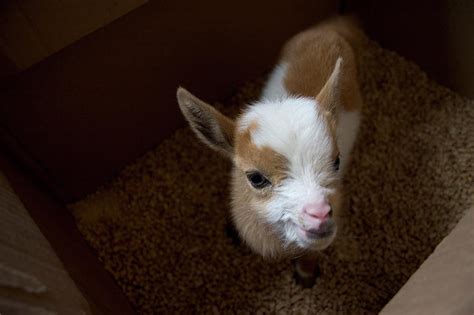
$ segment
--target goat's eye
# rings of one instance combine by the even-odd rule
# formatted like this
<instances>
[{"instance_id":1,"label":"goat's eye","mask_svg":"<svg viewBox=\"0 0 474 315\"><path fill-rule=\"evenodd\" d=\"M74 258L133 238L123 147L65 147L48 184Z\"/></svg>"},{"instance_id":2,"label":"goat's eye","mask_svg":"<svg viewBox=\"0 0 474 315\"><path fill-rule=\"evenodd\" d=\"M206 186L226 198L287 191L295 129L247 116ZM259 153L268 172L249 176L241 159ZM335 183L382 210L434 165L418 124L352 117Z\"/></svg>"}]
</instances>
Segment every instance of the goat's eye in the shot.
<instances>
[{"instance_id":1,"label":"goat's eye","mask_svg":"<svg viewBox=\"0 0 474 315\"><path fill-rule=\"evenodd\" d=\"M257 171L252 171L254 172L249 172L246 174L249 181L253 187L257 189L261 189L271 184L269 180L259 172Z\"/></svg>"},{"instance_id":2,"label":"goat's eye","mask_svg":"<svg viewBox=\"0 0 474 315\"><path fill-rule=\"evenodd\" d=\"M336 171L338 171L340 167L340 156L338 155L334 162L333 166Z\"/></svg>"}]
</instances>

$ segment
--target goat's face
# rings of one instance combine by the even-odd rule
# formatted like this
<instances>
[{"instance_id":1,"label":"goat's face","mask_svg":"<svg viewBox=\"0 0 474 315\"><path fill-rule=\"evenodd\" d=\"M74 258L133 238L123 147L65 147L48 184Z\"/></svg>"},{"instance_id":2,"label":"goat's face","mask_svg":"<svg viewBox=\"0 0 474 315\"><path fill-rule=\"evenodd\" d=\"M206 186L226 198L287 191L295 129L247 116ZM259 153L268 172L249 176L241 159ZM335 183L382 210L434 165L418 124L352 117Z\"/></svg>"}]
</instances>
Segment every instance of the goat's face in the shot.
<instances>
[{"instance_id":1,"label":"goat's face","mask_svg":"<svg viewBox=\"0 0 474 315\"><path fill-rule=\"evenodd\" d=\"M336 139L337 110L337 85L338 65L316 99L292 97L280 100L264 101L251 105L234 121L223 115L182 88L178 89L178 102L185 117L198 137L211 147L223 153L234 161L232 181L232 215L240 235L253 250L265 256L295 255L307 250L320 250L326 248L335 237L340 204L340 168L345 164L344 157L340 157Z\"/></svg>"},{"instance_id":2,"label":"goat's face","mask_svg":"<svg viewBox=\"0 0 474 315\"><path fill-rule=\"evenodd\" d=\"M234 164L232 188L232 211L235 223L242 237L252 248L266 256L280 255L284 252L293 253L299 249L308 250L320 250L328 246L335 236L337 227L336 220L339 210L340 180L339 172L340 160L331 116L319 111L315 100L299 98L284 100L280 102L259 103L254 105L238 118L236 130L234 134Z\"/></svg>"}]
</instances>

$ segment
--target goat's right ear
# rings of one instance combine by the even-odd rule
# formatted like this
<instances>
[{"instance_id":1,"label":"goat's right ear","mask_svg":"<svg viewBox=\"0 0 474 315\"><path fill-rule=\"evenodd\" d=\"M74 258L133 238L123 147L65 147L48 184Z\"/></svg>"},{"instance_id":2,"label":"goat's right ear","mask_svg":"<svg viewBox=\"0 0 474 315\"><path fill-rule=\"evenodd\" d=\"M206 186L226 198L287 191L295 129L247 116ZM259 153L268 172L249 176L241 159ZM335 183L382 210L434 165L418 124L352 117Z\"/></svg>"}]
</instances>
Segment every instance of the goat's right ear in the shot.
<instances>
[{"instance_id":1,"label":"goat's right ear","mask_svg":"<svg viewBox=\"0 0 474 315\"><path fill-rule=\"evenodd\" d=\"M210 105L202 101L180 86L177 91L177 98L179 106L184 116L189 123L192 129L202 141L212 148L230 157L233 157L233 151L234 133L235 125L234 121L222 114Z\"/></svg>"}]
</instances>

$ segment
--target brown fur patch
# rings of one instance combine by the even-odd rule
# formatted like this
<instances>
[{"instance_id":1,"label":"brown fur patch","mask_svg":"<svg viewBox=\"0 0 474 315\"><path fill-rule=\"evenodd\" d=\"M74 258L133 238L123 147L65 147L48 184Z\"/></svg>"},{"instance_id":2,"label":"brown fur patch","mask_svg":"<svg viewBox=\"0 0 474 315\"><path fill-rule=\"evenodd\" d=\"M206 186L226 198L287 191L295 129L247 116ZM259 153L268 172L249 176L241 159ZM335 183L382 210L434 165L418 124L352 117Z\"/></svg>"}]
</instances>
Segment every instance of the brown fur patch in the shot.
<instances>
[{"instance_id":1,"label":"brown fur patch","mask_svg":"<svg viewBox=\"0 0 474 315\"><path fill-rule=\"evenodd\" d=\"M276 152L272 149L268 147L257 147L252 141L251 136L252 132L258 128L257 124L254 121L249 128L242 132L237 132L235 139L235 159L237 167L245 172L253 170L258 170L271 181L274 186L286 177L288 170L288 160L282 155Z\"/></svg>"},{"instance_id":2,"label":"brown fur patch","mask_svg":"<svg viewBox=\"0 0 474 315\"><path fill-rule=\"evenodd\" d=\"M245 174L239 169L235 167L232 174L233 187L232 194L232 205L231 210L234 222L240 235L250 248L254 251L261 254L264 258L276 258L282 256L285 251L279 236L273 229L264 219L259 207L265 205L260 201L261 197L256 197L255 190L248 185Z\"/></svg>"},{"instance_id":3,"label":"brown fur patch","mask_svg":"<svg viewBox=\"0 0 474 315\"><path fill-rule=\"evenodd\" d=\"M341 90L341 104L336 104L346 111L353 111L360 110L362 104L362 100L357 80L357 66L353 48L349 43L364 39L359 30L351 30L353 26L346 22L336 19L322 24L299 34L289 41L283 49L282 60L289 64L288 70L284 82L286 88L292 94L310 97L316 97L328 79L333 69L338 57L343 57L340 86ZM350 40L345 38L349 36Z\"/></svg>"}]
</instances>

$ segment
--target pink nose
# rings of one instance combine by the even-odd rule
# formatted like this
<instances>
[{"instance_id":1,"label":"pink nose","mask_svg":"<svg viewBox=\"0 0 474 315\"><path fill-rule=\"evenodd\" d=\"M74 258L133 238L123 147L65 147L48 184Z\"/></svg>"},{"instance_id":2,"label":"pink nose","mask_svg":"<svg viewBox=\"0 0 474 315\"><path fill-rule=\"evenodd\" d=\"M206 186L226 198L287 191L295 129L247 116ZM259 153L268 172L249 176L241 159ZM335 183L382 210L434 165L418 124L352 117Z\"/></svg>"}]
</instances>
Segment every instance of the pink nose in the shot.
<instances>
[{"instance_id":1,"label":"pink nose","mask_svg":"<svg viewBox=\"0 0 474 315\"><path fill-rule=\"evenodd\" d=\"M326 200L322 199L321 201L310 203L305 205L303 209L303 211L312 217L317 218L321 220L327 220L329 216L331 211L331 207L330 206Z\"/></svg>"}]
</instances>

